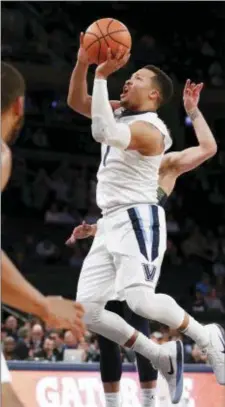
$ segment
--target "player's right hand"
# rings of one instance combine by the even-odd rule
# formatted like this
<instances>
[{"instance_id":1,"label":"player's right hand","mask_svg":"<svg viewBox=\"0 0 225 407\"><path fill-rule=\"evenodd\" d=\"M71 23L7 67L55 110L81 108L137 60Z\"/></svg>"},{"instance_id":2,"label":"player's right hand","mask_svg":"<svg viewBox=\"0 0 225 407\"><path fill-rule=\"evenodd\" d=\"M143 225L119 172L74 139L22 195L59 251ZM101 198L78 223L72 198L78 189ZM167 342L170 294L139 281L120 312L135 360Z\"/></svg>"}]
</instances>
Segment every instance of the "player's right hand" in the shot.
<instances>
[{"instance_id":1,"label":"player's right hand","mask_svg":"<svg viewBox=\"0 0 225 407\"><path fill-rule=\"evenodd\" d=\"M60 329L67 329L71 330L77 339L80 340L82 339L85 333L85 326L82 320L84 315L84 311L83 307L80 303L73 301L57 296L47 296L46 299L46 314L43 318L48 325L55 328Z\"/></svg>"},{"instance_id":2,"label":"player's right hand","mask_svg":"<svg viewBox=\"0 0 225 407\"><path fill-rule=\"evenodd\" d=\"M72 245L79 239L84 239L94 235L94 231L93 229L94 225L90 225L83 221L82 224L74 228L74 229L70 237L66 242L66 245Z\"/></svg>"},{"instance_id":3,"label":"player's right hand","mask_svg":"<svg viewBox=\"0 0 225 407\"><path fill-rule=\"evenodd\" d=\"M202 90L203 86L203 83L196 84L188 79L186 82L183 93L183 97L184 107L187 113L188 114L198 107L199 100L200 98L200 94Z\"/></svg>"},{"instance_id":4,"label":"player's right hand","mask_svg":"<svg viewBox=\"0 0 225 407\"><path fill-rule=\"evenodd\" d=\"M80 34L80 46L78 52L77 58L79 62L83 63L81 64L90 65L92 62L90 60L88 56L88 54L83 46L83 42L84 34L82 31Z\"/></svg>"},{"instance_id":5,"label":"player's right hand","mask_svg":"<svg viewBox=\"0 0 225 407\"><path fill-rule=\"evenodd\" d=\"M97 66L95 73L95 77L97 78L106 79L113 73L117 71L121 68L126 65L130 57L130 50L126 50L126 52L120 45L117 52L115 56L114 54L113 56L112 51L109 47L107 53L107 60Z\"/></svg>"}]
</instances>

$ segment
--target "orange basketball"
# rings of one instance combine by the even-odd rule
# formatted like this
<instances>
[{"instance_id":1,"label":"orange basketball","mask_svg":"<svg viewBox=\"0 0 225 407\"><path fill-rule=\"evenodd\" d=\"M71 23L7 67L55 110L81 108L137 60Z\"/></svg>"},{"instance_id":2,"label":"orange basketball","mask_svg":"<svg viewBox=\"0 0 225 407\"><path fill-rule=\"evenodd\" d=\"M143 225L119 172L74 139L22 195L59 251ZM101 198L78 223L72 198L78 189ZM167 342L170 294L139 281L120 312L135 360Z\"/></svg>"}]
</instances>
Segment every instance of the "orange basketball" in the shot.
<instances>
[{"instance_id":1,"label":"orange basketball","mask_svg":"<svg viewBox=\"0 0 225 407\"><path fill-rule=\"evenodd\" d=\"M103 62L107 59L107 49L111 47L112 55L115 55L120 45L125 51L131 49L132 41L131 36L127 28L124 24L119 21L112 18L105 18L96 21L88 27L85 33L83 41L83 45L88 53L90 60L94 63L99 64Z\"/></svg>"}]
</instances>

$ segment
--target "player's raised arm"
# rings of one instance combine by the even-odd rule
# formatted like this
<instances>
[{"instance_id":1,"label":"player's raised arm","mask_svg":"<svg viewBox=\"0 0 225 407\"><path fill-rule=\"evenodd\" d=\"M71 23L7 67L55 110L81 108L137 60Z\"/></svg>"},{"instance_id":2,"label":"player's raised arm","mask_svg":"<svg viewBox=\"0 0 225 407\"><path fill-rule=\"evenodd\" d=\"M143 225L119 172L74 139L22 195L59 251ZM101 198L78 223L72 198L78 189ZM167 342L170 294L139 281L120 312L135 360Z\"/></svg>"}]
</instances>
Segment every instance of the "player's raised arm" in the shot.
<instances>
[{"instance_id":1,"label":"player's raised arm","mask_svg":"<svg viewBox=\"0 0 225 407\"><path fill-rule=\"evenodd\" d=\"M92 101L92 135L96 141L114 147L124 150L136 150L145 155L156 155L161 154L164 149L164 138L159 129L146 121L137 121L129 125L123 123L119 123L115 120L112 109L109 102L106 80L108 76L122 67L126 64L130 56L129 51L125 53L121 48L113 58L109 48L107 61L97 67L95 74Z\"/></svg>"},{"instance_id":2,"label":"player's raised arm","mask_svg":"<svg viewBox=\"0 0 225 407\"><path fill-rule=\"evenodd\" d=\"M215 155L217 151L217 145L214 137L204 117L198 108L198 105L201 91L203 87L203 83L196 85L195 83L191 83L189 79L185 86L183 96L184 105L186 112L190 118L192 122L199 145L195 147L188 148L180 152L175 152L167 154L164 158L164 163L174 168L178 175L191 170L199 166L205 161Z\"/></svg>"},{"instance_id":3,"label":"player's raised arm","mask_svg":"<svg viewBox=\"0 0 225 407\"><path fill-rule=\"evenodd\" d=\"M84 34L82 32L80 35L80 46L77 57L77 61L74 69L71 76L70 81L68 94L67 101L69 107L79 113L91 119L91 107L92 97L88 94L87 77L89 66L92 62L88 58L88 56L83 46L83 38ZM119 107L120 104L119 101L110 101L113 110Z\"/></svg>"}]
</instances>

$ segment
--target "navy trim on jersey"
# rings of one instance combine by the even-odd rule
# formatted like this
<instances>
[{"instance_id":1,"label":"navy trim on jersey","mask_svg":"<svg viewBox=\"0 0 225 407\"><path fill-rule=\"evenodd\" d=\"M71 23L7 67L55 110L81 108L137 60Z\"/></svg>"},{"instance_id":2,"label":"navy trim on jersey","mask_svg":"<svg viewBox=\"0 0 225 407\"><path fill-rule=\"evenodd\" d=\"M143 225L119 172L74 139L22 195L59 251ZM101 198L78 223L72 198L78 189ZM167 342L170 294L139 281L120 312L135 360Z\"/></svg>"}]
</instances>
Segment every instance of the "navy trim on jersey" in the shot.
<instances>
[{"instance_id":1,"label":"navy trim on jersey","mask_svg":"<svg viewBox=\"0 0 225 407\"><path fill-rule=\"evenodd\" d=\"M110 146L107 145L107 146L104 156L103 161L103 165L106 166L106 160L110 150Z\"/></svg>"},{"instance_id":2,"label":"navy trim on jersey","mask_svg":"<svg viewBox=\"0 0 225 407\"><path fill-rule=\"evenodd\" d=\"M160 234L159 230L160 226L159 221L158 206L154 205L153 204L150 208L152 213L152 217L153 221L152 228L153 233L152 238L152 244L151 257L151 261L153 261L158 257L159 251L159 246Z\"/></svg>"},{"instance_id":3,"label":"navy trim on jersey","mask_svg":"<svg viewBox=\"0 0 225 407\"><path fill-rule=\"evenodd\" d=\"M133 229L138 243L140 251L144 257L148 260L148 256L146 248L144 236L142 228L135 210L135 208L131 208L127 210L127 211L132 224Z\"/></svg>"}]
</instances>

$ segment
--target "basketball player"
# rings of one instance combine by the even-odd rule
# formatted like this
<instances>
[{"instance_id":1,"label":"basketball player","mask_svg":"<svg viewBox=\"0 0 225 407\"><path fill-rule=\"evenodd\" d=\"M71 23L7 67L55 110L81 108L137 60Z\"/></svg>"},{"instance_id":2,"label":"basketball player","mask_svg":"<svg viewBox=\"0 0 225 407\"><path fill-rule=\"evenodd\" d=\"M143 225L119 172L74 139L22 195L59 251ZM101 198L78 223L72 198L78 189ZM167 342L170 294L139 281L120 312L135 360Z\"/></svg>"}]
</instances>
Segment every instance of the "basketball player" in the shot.
<instances>
[{"instance_id":1,"label":"basketball player","mask_svg":"<svg viewBox=\"0 0 225 407\"><path fill-rule=\"evenodd\" d=\"M72 108L82 114L92 118L92 134L94 139L102 145L102 161L98 170L97 203L102 210L103 216L98 223L97 232L90 251L83 264L78 286L77 298L85 307L85 320L89 329L123 346L130 347L150 360L161 372L168 382L172 403L178 403L181 397L183 382L183 350L181 341L167 343L159 346L135 330L117 315L104 309L106 303L113 294L115 286L119 296L123 295L132 311L147 319L153 319L187 334L206 352L219 382L225 385L225 376L224 367L225 357L223 345L224 334L215 324L204 327L191 317L169 296L155 293L155 287L159 277L161 265L166 247L166 229L165 214L163 208L157 205L158 174L163 155L171 145L171 138L165 125L158 117L156 111L163 103L167 102L172 93L172 83L165 73L153 66L147 66L134 73L125 84L120 99L121 108L113 112L113 106L108 100L107 77L127 63L130 54L123 54L121 48L113 58L109 49L107 61L96 67L92 98L87 93L87 84L86 79L89 63L83 44L81 35L81 45L78 55L78 60L71 77L68 102Z\"/></svg>"},{"instance_id":2,"label":"basketball player","mask_svg":"<svg viewBox=\"0 0 225 407\"><path fill-rule=\"evenodd\" d=\"M158 205L164 206L168 197L174 189L177 178L185 172L189 171L197 167L205 161L215 155L217 150L217 146L213 135L204 118L198 108L198 105L202 84L196 85L187 81L184 90L183 97L185 110L191 119L199 144L198 146L186 149L180 152L167 153L162 160L159 172ZM101 355L100 369L105 393L106 407L119 407L120 395L119 397L120 380L122 372L122 363L120 355L120 349L117 344L99 335L99 344ZM146 359L137 354L137 362L139 377L141 385L142 407L154 407L155 403L157 371L152 366ZM132 326L150 338L149 322L145 319L129 311L126 303L114 300L107 303L106 309L116 313L125 319ZM91 236L95 236L97 229L97 224L89 225L83 222L83 224L75 228L71 236L66 243L70 245L76 242L77 239L83 239Z\"/></svg>"},{"instance_id":3,"label":"basketball player","mask_svg":"<svg viewBox=\"0 0 225 407\"><path fill-rule=\"evenodd\" d=\"M83 308L80 304L58 297L45 297L26 281L7 256L2 250L1 253L1 300L5 303L28 313L31 313L39 317L51 326L58 328L65 328L72 329L77 336L81 338L84 332L84 326L82 321L83 313ZM12 66L3 62L1 65L1 131L2 138L1 143L1 191L5 186L10 176L11 170L11 152L7 145L12 142L15 136L20 129L24 114L24 104L25 84L23 79L19 72ZM3 355L1 355L1 375L2 407L20 407L22 406L11 386L11 378L6 364Z\"/></svg>"}]
</instances>

